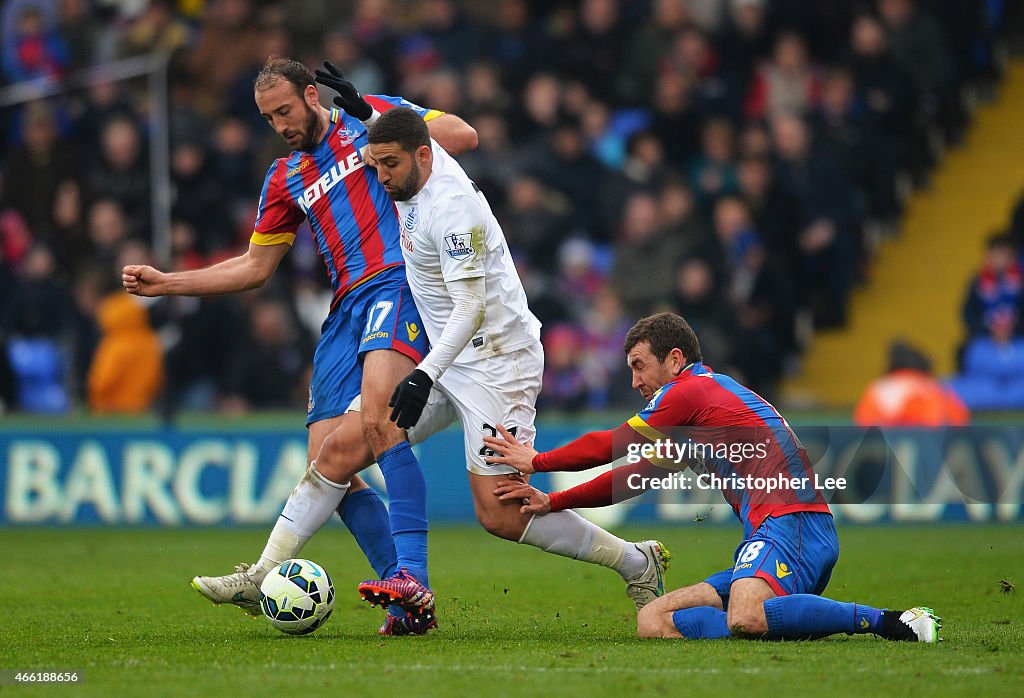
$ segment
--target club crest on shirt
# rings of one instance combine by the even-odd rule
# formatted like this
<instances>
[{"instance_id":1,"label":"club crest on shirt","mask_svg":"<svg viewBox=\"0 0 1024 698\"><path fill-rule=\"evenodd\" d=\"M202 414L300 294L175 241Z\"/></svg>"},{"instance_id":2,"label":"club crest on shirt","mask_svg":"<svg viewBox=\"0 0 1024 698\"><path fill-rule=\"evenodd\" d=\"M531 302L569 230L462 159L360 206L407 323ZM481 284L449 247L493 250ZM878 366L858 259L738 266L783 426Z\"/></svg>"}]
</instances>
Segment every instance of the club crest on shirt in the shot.
<instances>
[{"instance_id":1,"label":"club crest on shirt","mask_svg":"<svg viewBox=\"0 0 1024 698\"><path fill-rule=\"evenodd\" d=\"M472 233L467 232L448 235L444 238L446 247L447 254L453 259L459 260L474 255L475 251L472 245Z\"/></svg>"},{"instance_id":2,"label":"club crest on shirt","mask_svg":"<svg viewBox=\"0 0 1024 698\"><path fill-rule=\"evenodd\" d=\"M414 245L411 237L417 222L417 207L411 206L402 218L400 233L400 241L403 248L411 254L414 250Z\"/></svg>"},{"instance_id":3,"label":"club crest on shirt","mask_svg":"<svg viewBox=\"0 0 1024 698\"><path fill-rule=\"evenodd\" d=\"M359 133L353 130L346 128L342 128L337 132L340 143L342 146L346 146L350 144L358 138Z\"/></svg>"},{"instance_id":4,"label":"club crest on shirt","mask_svg":"<svg viewBox=\"0 0 1024 698\"><path fill-rule=\"evenodd\" d=\"M403 229L411 233L415 230L416 225L418 221L418 211L417 206L411 206L407 211L402 222Z\"/></svg>"}]
</instances>

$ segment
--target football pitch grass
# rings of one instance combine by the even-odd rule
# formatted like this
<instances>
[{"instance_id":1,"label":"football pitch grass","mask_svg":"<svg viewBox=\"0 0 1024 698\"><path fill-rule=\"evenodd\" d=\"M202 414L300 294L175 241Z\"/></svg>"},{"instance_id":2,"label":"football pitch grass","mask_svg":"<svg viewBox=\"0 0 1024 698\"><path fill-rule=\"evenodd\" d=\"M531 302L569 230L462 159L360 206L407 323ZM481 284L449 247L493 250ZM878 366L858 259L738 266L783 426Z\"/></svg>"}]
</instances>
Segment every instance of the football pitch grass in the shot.
<instances>
[{"instance_id":1,"label":"football pitch grass","mask_svg":"<svg viewBox=\"0 0 1024 698\"><path fill-rule=\"evenodd\" d=\"M372 573L345 529L333 527L314 538L302 554L326 566L338 591L333 615L321 629L306 637L289 637L229 606L214 607L188 586L193 574L225 574L234 562L251 561L263 547L265 529L0 529L4 547L0 670L76 670L84 680L77 686L0 686L3 695L171 695L502 696L847 695L1023 695L1024 683L1024 526L840 527L842 555L826 595L894 608L929 604L943 617L942 644L891 643L871 636L838 636L817 642L665 641L636 639L633 607L615 573L496 540L477 528L438 528L432 532L432 583L437 594L440 629L425 637L385 638L375 635L384 613L360 601L354 586ZM727 566L740 534L738 526L716 527L689 522L672 528L632 528L619 532L633 538L659 536L674 553L667 586L681 587ZM1017 583L1018 590L1003 594L1001 580Z\"/></svg>"}]
</instances>

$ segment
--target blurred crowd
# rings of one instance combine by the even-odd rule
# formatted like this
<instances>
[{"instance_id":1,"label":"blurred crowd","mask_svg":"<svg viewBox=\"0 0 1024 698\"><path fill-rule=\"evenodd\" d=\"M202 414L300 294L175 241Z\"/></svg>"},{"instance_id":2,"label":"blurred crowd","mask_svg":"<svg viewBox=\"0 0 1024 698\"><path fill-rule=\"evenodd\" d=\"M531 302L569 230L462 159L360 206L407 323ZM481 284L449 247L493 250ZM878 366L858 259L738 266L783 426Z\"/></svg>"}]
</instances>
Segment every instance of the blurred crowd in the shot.
<instances>
[{"instance_id":1,"label":"blurred crowd","mask_svg":"<svg viewBox=\"0 0 1024 698\"><path fill-rule=\"evenodd\" d=\"M880 236L897 234L902 204L911 188L925 186L943 148L957 145L968 125L973 101L990 95L1000 76L1000 48L1012 18L999 0L582 0L575 2L532 0L8 0L2 8L2 81L61 80L121 58L156 53L168 56L169 114L155 113L142 80L105 80L101 69L57 96L0 109L0 357L0 400L11 409L60 412L82 404L97 412L198 409L244 410L302 406L313 348L330 294L310 236L302 233L271 284L257 292L230 297L154 299L141 304L120 291L120 267L129 261L185 270L234 256L247 246L265 168L287 147L263 122L252 100L252 78L269 55L291 55L311 66L330 59L365 93L391 94L462 116L479 131L479 147L459 160L487 195L505 230L533 309L543 322L547 362L541 408L572 411L633 402L620 348L625 331L639 315L666 309L680 312L696 327L708 362L770 396L812 329L844 324L850 288L870 274L873 250ZM155 119L169 118L172 213L169 260L154 249L149 141ZM1017 261L1003 277L983 278L982 317L993 315L987 297L1021 291Z\"/></svg>"},{"instance_id":2,"label":"blurred crowd","mask_svg":"<svg viewBox=\"0 0 1024 698\"><path fill-rule=\"evenodd\" d=\"M1024 198L1023 193L1011 214L1005 228L991 235L986 243L982 265L967 288L962 310L966 339L959 352L959 372L949 384L970 408L984 410L1024 410L1024 326L1021 321L1024 307Z\"/></svg>"}]
</instances>

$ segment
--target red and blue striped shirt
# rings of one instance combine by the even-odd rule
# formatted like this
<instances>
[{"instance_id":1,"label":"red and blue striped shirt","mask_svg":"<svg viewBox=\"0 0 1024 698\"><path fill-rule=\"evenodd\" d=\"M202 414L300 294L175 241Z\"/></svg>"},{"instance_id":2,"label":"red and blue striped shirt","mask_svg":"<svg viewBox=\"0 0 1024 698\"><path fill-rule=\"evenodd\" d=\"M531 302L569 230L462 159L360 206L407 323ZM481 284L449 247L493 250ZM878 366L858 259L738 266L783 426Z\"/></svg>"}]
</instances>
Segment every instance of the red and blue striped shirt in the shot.
<instances>
[{"instance_id":1,"label":"red and blue striped shirt","mask_svg":"<svg viewBox=\"0 0 1024 698\"><path fill-rule=\"evenodd\" d=\"M532 462L536 471L580 470L608 463L624 455L628 444L670 441L684 445L689 440L750 448L733 448L736 458L718 457L703 458L698 470L735 482L737 478L761 478L803 483L801 487L771 492L749 487L722 487L722 492L749 536L766 517L804 511L829 513L829 507L815 485L814 473L806 452L786 421L771 404L727 375L719 374L698 362L686 367L679 376L658 390L644 409L616 429L588 434L558 449L537 455ZM580 486L550 495L552 511L569 508L603 506L643 493L622 485L631 474L638 473L647 478L667 475L665 468L673 465L643 459L636 463L616 468ZM674 464L680 471L687 463Z\"/></svg>"},{"instance_id":2,"label":"red and blue striped shirt","mask_svg":"<svg viewBox=\"0 0 1024 698\"><path fill-rule=\"evenodd\" d=\"M366 167L360 152L367 142L367 128L359 120L338 109L331 109L328 132L312 151L295 151L285 158L279 158L270 166L262 188L254 232L250 241L258 245L293 244L299 224L308 219L320 255L326 266L333 291L332 310L348 291L385 269L403 264L396 207L377 180L375 169ZM397 97L369 95L366 100L381 113L398 106L410 107L428 121L444 113L423 108Z\"/></svg>"}]
</instances>

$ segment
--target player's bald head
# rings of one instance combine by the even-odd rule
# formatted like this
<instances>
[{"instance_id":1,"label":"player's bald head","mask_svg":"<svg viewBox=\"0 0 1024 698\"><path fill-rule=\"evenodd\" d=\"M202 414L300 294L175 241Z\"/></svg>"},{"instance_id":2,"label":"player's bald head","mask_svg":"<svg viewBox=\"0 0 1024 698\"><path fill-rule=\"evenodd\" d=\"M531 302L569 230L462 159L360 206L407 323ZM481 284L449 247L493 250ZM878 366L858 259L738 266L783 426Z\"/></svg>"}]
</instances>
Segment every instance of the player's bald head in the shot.
<instances>
[{"instance_id":1,"label":"player's bald head","mask_svg":"<svg viewBox=\"0 0 1024 698\"><path fill-rule=\"evenodd\" d=\"M638 344L645 341L649 344L651 352L659 362L664 362L671 350L678 348L683 354L688 362L703 361L699 342L694 331L684 318L674 313L664 312L642 318L628 331L624 345L624 350L627 355Z\"/></svg>"}]
</instances>

